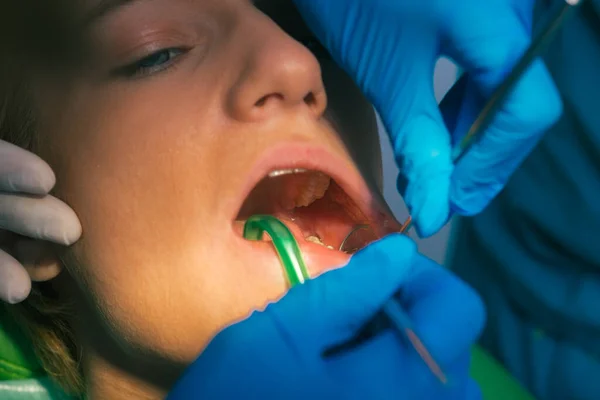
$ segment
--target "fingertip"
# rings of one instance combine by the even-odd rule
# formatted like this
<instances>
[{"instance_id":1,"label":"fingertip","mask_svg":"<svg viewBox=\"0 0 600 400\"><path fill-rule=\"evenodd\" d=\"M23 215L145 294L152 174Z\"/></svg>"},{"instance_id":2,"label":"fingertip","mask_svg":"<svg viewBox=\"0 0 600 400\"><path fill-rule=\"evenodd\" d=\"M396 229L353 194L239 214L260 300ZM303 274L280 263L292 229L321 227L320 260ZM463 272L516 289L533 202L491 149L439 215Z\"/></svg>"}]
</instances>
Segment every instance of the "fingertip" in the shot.
<instances>
[{"instance_id":1,"label":"fingertip","mask_svg":"<svg viewBox=\"0 0 600 400\"><path fill-rule=\"evenodd\" d=\"M561 97L550 72L541 59L538 59L532 63L530 68L522 77L514 91L512 103L514 103L514 109L517 119L523 122L523 129L535 132L544 131L549 128L557 122L561 116L563 111L563 105Z\"/></svg>"},{"instance_id":2,"label":"fingertip","mask_svg":"<svg viewBox=\"0 0 600 400\"><path fill-rule=\"evenodd\" d=\"M0 190L38 195L45 195L54 187L56 180L54 173L48 164L38 156L17 146L6 142L0 141Z\"/></svg>"},{"instance_id":3,"label":"fingertip","mask_svg":"<svg viewBox=\"0 0 600 400\"><path fill-rule=\"evenodd\" d=\"M68 246L73 244L81 237L82 231L81 223L75 212L67 204L52 196L49 196L44 199L48 209L44 212L50 220L46 221L47 229L45 233L41 237L61 245Z\"/></svg>"},{"instance_id":4,"label":"fingertip","mask_svg":"<svg viewBox=\"0 0 600 400\"><path fill-rule=\"evenodd\" d=\"M31 281L27 272L18 262L18 261L8 254L0 250L0 299L10 304L16 304L21 302L27 298L31 290Z\"/></svg>"},{"instance_id":5,"label":"fingertip","mask_svg":"<svg viewBox=\"0 0 600 400\"><path fill-rule=\"evenodd\" d=\"M46 162L36 156L36 160L32 159L31 162L26 169L25 168L18 182L19 184L19 191L21 192L39 195L44 195L49 193L54 187L56 183L56 178L54 172Z\"/></svg>"},{"instance_id":6,"label":"fingertip","mask_svg":"<svg viewBox=\"0 0 600 400\"><path fill-rule=\"evenodd\" d=\"M450 169L437 175L432 175L414 182L408 182L400 176L398 180L398 187L403 196L408 209L419 237L428 237L439 231L449 219L450 213L449 197L451 173ZM404 187L400 186L405 183Z\"/></svg>"},{"instance_id":7,"label":"fingertip","mask_svg":"<svg viewBox=\"0 0 600 400\"><path fill-rule=\"evenodd\" d=\"M433 187L429 191L425 201L417 205L409 206L414 222L415 228L419 237L423 238L427 238L437 233L447 222L450 216L450 206L448 201L449 183L445 182Z\"/></svg>"},{"instance_id":8,"label":"fingertip","mask_svg":"<svg viewBox=\"0 0 600 400\"><path fill-rule=\"evenodd\" d=\"M14 287L9 290L6 295L6 303L13 305L18 304L26 300L29 295L31 291L31 280L27 279L19 283L15 283Z\"/></svg>"},{"instance_id":9,"label":"fingertip","mask_svg":"<svg viewBox=\"0 0 600 400\"><path fill-rule=\"evenodd\" d=\"M82 227L80 222L77 216L74 211L70 210L68 217L65 217L63 222L64 226L63 230L62 243L59 243L66 246L70 246L76 242L81 238L82 232Z\"/></svg>"},{"instance_id":10,"label":"fingertip","mask_svg":"<svg viewBox=\"0 0 600 400\"><path fill-rule=\"evenodd\" d=\"M394 149L400 170L397 186L408 208L420 235L426 237L435 233L444 225L448 218L449 212L448 196L451 176L454 167L450 156L451 146L451 138L441 119L441 116L435 117L424 115L414 117L405 135L401 136L402 140L398 140L395 144Z\"/></svg>"}]
</instances>

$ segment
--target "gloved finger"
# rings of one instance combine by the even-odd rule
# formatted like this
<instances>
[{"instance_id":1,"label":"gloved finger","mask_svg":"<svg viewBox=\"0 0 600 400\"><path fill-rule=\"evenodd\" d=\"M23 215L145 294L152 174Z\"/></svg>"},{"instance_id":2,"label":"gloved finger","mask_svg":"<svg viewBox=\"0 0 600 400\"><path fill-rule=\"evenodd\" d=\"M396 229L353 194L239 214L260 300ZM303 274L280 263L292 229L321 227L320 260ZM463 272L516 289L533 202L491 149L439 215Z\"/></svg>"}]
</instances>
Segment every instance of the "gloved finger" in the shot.
<instances>
[{"instance_id":1,"label":"gloved finger","mask_svg":"<svg viewBox=\"0 0 600 400\"><path fill-rule=\"evenodd\" d=\"M450 136L445 126L435 98L432 79L433 69L429 75L424 74L416 76L412 85L408 85L407 92L414 96L403 116L404 123L396 129L392 124L389 128L397 163L400 170L398 181L398 189L407 205L419 235L423 237L429 236L437 232L447 221L449 214L448 194L453 167L451 159L451 149ZM394 111L394 119L398 117ZM386 115L382 115L385 121Z\"/></svg>"},{"instance_id":2,"label":"gloved finger","mask_svg":"<svg viewBox=\"0 0 600 400\"><path fill-rule=\"evenodd\" d=\"M14 145L0 140L0 192L16 192L37 195L43 195L48 193L55 185L55 176L49 165L36 155Z\"/></svg>"},{"instance_id":3,"label":"gloved finger","mask_svg":"<svg viewBox=\"0 0 600 400\"><path fill-rule=\"evenodd\" d=\"M538 59L526 72L479 141L461 161L454 171L450 191L450 201L453 208L461 214L470 215L480 212L503 187L510 176L530 152L543 134L561 115L561 103L559 95L545 66ZM521 18L510 6L510 2L474 3L445 26L449 46L446 51L466 69L480 96L487 99L500 84L526 50L530 42L529 28L522 25ZM472 121L463 122L461 130L465 129Z\"/></svg>"},{"instance_id":4,"label":"gloved finger","mask_svg":"<svg viewBox=\"0 0 600 400\"><path fill-rule=\"evenodd\" d=\"M81 234L81 225L73 210L63 202L51 196L37 197L22 195L0 193L0 229L4 229L30 238L48 241L68 246L78 240Z\"/></svg>"},{"instance_id":5,"label":"gloved finger","mask_svg":"<svg viewBox=\"0 0 600 400\"><path fill-rule=\"evenodd\" d=\"M456 277L449 271L423 256L418 256L419 273L413 275L404 286L400 293L400 301L406 308L413 322L416 332L426 345L434 357L443 365L451 364L472 345L481 332L485 319L485 313L483 304L476 292Z\"/></svg>"},{"instance_id":6,"label":"gloved finger","mask_svg":"<svg viewBox=\"0 0 600 400\"><path fill-rule=\"evenodd\" d=\"M4 301L11 304L15 304L24 300L29 294L31 290L31 281L28 274L18 261L2 250L0 250L0 300Z\"/></svg>"},{"instance_id":7,"label":"gloved finger","mask_svg":"<svg viewBox=\"0 0 600 400\"><path fill-rule=\"evenodd\" d=\"M505 105L521 110L517 113L509 110L501 110L484 134L468 151L455 168L451 183L450 198L452 209L463 215L472 215L481 211L502 189L512 174L532 151L547 130L557 119L553 115L559 116L561 107L558 95L546 94L548 99L556 99L555 105L550 105L543 111L537 111L533 104L526 104L529 99L509 99ZM477 103L483 104L482 97L475 90L468 89L462 121L471 121L476 117ZM523 92L536 92L544 95L546 83L534 79L520 82L519 89ZM532 71L538 67L545 70L541 62L537 62ZM465 132L469 129L464 123L461 132ZM537 122L535 115L540 116Z\"/></svg>"},{"instance_id":8,"label":"gloved finger","mask_svg":"<svg viewBox=\"0 0 600 400\"><path fill-rule=\"evenodd\" d=\"M269 311L277 313L278 320L285 321L284 325L299 327L294 333L300 342L305 341L307 337L314 337L315 326L319 328L317 341L339 341L346 340L376 312L401 286L406 276L412 272L413 265L412 261L416 252L416 247L413 241L404 236L394 234L368 246L353 256L346 267L328 272L305 284L291 289L276 307L271 307ZM325 345L330 345L338 343L319 343Z\"/></svg>"}]
</instances>

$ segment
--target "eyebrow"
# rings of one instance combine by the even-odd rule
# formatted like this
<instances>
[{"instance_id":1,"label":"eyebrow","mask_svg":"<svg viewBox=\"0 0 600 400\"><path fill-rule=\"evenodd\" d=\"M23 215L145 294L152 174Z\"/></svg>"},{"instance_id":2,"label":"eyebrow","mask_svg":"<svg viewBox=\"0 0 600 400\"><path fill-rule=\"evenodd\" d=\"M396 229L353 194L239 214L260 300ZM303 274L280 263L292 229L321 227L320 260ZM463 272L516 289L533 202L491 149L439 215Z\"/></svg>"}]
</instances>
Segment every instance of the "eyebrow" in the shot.
<instances>
[{"instance_id":1,"label":"eyebrow","mask_svg":"<svg viewBox=\"0 0 600 400\"><path fill-rule=\"evenodd\" d=\"M92 8L90 12L86 14L82 22L82 26L84 29L89 26L113 12L120 8L128 5L135 2L141 1L143 0L101 0L97 5Z\"/></svg>"}]
</instances>

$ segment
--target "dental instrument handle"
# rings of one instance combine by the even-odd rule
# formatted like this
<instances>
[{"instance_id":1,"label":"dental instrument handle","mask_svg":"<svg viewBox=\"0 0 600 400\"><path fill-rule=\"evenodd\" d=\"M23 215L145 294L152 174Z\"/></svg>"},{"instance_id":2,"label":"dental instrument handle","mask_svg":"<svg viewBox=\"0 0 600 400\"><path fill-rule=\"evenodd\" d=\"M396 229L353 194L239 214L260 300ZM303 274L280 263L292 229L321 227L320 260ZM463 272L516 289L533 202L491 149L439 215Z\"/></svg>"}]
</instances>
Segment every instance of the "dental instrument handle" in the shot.
<instances>
[{"instance_id":1,"label":"dental instrument handle","mask_svg":"<svg viewBox=\"0 0 600 400\"><path fill-rule=\"evenodd\" d=\"M462 158L479 137L482 132L487 128L502 105L522 76L528 69L531 64L540 54L545 47L551 40L562 25L571 11L586 0L562 0L565 2L556 13L549 21L535 36L527 50L520 59L507 77L503 82L494 92L465 136L454 150L452 154L452 159L456 163Z\"/></svg>"}]
</instances>

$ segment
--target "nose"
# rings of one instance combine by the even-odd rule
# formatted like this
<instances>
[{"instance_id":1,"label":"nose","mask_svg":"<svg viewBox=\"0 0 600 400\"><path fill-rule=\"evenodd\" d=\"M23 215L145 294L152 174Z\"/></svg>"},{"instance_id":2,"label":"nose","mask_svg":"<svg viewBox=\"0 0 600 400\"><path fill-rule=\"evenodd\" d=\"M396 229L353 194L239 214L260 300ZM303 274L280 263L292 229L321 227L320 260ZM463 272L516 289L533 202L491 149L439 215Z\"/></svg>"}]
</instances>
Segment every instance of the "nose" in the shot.
<instances>
[{"instance_id":1,"label":"nose","mask_svg":"<svg viewBox=\"0 0 600 400\"><path fill-rule=\"evenodd\" d=\"M275 117L284 112L307 112L316 117L320 117L327 109L327 99L322 79L320 64L313 54L304 46L290 37L264 15L261 23L246 28L246 32L253 32L241 40L247 44L243 50L238 76L228 96L228 110L235 119L246 122L256 122Z\"/></svg>"}]
</instances>

